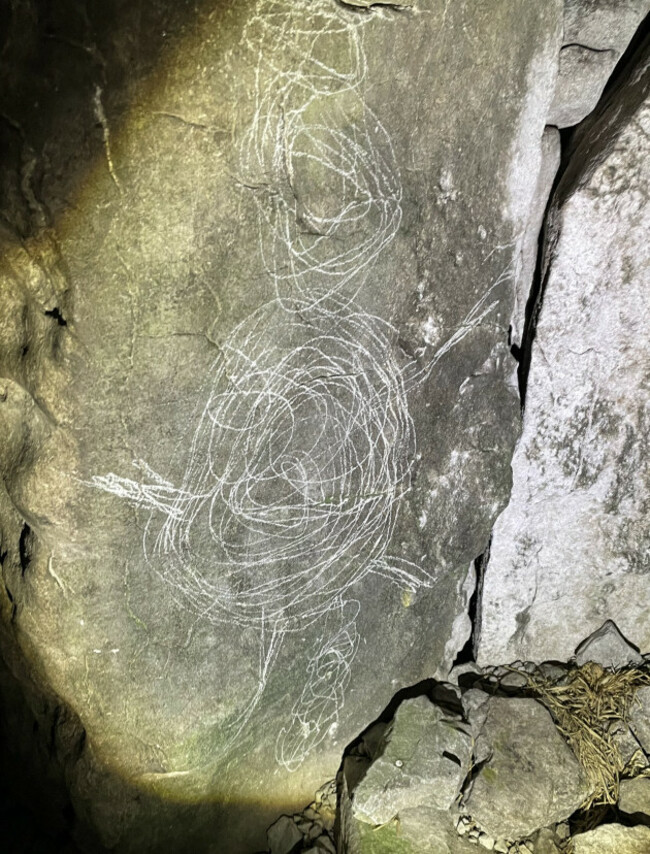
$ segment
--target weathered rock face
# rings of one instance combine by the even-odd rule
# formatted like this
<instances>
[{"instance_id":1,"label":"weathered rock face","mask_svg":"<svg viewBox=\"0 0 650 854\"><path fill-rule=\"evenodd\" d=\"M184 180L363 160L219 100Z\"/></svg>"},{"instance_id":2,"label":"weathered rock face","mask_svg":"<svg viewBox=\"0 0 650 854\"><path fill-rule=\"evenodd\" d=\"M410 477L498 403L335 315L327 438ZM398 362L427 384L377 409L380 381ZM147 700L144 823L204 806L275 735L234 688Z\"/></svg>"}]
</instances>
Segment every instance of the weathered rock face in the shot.
<instances>
[{"instance_id":1,"label":"weathered rock face","mask_svg":"<svg viewBox=\"0 0 650 854\"><path fill-rule=\"evenodd\" d=\"M483 662L569 658L580 639L611 617L625 636L634 638L642 649L650 646L646 580L650 550L650 473L646 451L649 438L649 379L650 353L645 318L650 307L648 229L650 74L647 59L639 59L625 82L577 141L570 168L561 181L549 222L545 282L528 379L523 434L513 460L514 483L510 503L496 524L485 580L479 660Z\"/></svg>"},{"instance_id":2,"label":"weathered rock face","mask_svg":"<svg viewBox=\"0 0 650 854\"><path fill-rule=\"evenodd\" d=\"M632 666L638 667L644 663L643 655L623 637L615 623L608 619L601 627L576 647L575 663L580 667L588 662L594 662L605 668L616 670Z\"/></svg>"},{"instance_id":3,"label":"weathered rock face","mask_svg":"<svg viewBox=\"0 0 650 854\"><path fill-rule=\"evenodd\" d=\"M605 824L591 831L573 837L573 842L575 854L645 854L650 848L650 828L642 827L628 827L617 824Z\"/></svg>"},{"instance_id":4,"label":"weathered rock face","mask_svg":"<svg viewBox=\"0 0 650 854\"><path fill-rule=\"evenodd\" d=\"M618 810L632 822L636 824L650 825L650 778L644 777L639 777L634 779L623 780L620 785L620 792L618 804Z\"/></svg>"},{"instance_id":5,"label":"weathered rock face","mask_svg":"<svg viewBox=\"0 0 650 854\"><path fill-rule=\"evenodd\" d=\"M645 16L650 12L650 1L642 0L565 0L563 45L559 57L559 73L555 95L548 117L548 123L560 127L576 125L594 109L616 64Z\"/></svg>"},{"instance_id":6,"label":"weathered rock face","mask_svg":"<svg viewBox=\"0 0 650 854\"><path fill-rule=\"evenodd\" d=\"M468 728L458 716L451 716L424 696L401 703L381 751L354 792L354 813L361 820L374 825L385 824L410 809L429 807L443 811L451 807L458 795L469 769L472 752L472 740Z\"/></svg>"},{"instance_id":7,"label":"weathered rock face","mask_svg":"<svg viewBox=\"0 0 650 854\"><path fill-rule=\"evenodd\" d=\"M530 835L540 828L566 819L578 808L588 793L588 787L578 762L558 732L547 710L534 699L492 698L476 748L477 757L485 757L465 802L468 813L493 836L519 839Z\"/></svg>"},{"instance_id":8,"label":"weathered rock face","mask_svg":"<svg viewBox=\"0 0 650 854\"><path fill-rule=\"evenodd\" d=\"M302 0L219 3L107 3L100 13L79 1L68 17L34 7L9 28L10 80L41 54L54 75L38 74L3 103L2 131L9 144L3 180L1 395L3 614L21 653L82 720L89 738L72 785L111 850L200 850L208 836L219 851L262 848L268 811L300 803L338 767L342 748L398 687L447 668L467 636L467 567L483 546L510 487L509 461L519 418L507 340L517 242L526 225L560 38L561 2L419 0L414 9L359 9ZM165 803L216 804L206 820L174 824L183 839L173 843L155 823L135 840L142 799L96 769L104 765ZM32 105L47 102L49 122Z\"/></svg>"}]
</instances>

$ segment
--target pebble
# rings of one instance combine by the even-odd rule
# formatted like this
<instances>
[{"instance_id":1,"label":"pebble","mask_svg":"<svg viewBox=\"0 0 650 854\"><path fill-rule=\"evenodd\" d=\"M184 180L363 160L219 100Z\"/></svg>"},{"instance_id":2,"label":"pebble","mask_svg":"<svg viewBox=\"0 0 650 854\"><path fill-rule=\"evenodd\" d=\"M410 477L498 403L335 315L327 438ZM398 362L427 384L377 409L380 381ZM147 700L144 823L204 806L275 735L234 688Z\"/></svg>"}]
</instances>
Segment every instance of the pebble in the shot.
<instances>
[{"instance_id":1,"label":"pebble","mask_svg":"<svg viewBox=\"0 0 650 854\"><path fill-rule=\"evenodd\" d=\"M565 840L569 838L570 834L570 827L568 823L564 822L557 825L555 829L556 836L561 840Z\"/></svg>"},{"instance_id":2,"label":"pebble","mask_svg":"<svg viewBox=\"0 0 650 854\"><path fill-rule=\"evenodd\" d=\"M465 835L469 829L469 825L465 816L461 816L458 820L456 827L457 833L461 836Z\"/></svg>"},{"instance_id":3,"label":"pebble","mask_svg":"<svg viewBox=\"0 0 650 854\"><path fill-rule=\"evenodd\" d=\"M478 842L481 846L487 850L493 850L495 846L495 842L492 837L485 833L481 833L478 838Z\"/></svg>"}]
</instances>

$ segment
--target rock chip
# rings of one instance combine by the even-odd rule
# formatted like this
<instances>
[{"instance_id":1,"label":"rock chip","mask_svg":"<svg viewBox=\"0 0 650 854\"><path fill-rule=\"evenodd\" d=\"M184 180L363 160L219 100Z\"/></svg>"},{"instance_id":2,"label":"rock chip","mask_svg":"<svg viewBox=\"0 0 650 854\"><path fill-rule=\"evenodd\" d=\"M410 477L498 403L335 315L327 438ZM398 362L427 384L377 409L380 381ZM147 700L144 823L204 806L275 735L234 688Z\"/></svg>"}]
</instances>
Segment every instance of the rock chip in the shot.
<instances>
[{"instance_id":1,"label":"rock chip","mask_svg":"<svg viewBox=\"0 0 650 854\"><path fill-rule=\"evenodd\" d=\"M562 854L559 845L560 840L550 828L542 828L533 836L532 841L534 854Z\"/></svg>"},{"instance_id":2,"label":"rock chip","mask_svg":"<svg viewBox=\"0 0 650 854\"><path fill-rule=\"evenodd\" d=\"M601 627L578 645L575 652L576 665L581 666L590 661L596 662L604 668L608 668L614 670L633 665L638 666L643 664L644 660L638 649L625 638L612 620L607 620Z\"/></svg>"},{"instance_id":3,"label":"rock chip","mask_svg":"<svg viewBox=\"0 0 650 854\"><path fill-rule=\"evenodd\" d=\"M489 757L480 768L465 799L465 806L470 815L493 837L517 839L531 835L539 829L565 819L578 808L589 791L580 765L556 728L548 711L534 699L490 698L488 714L475 751Z\"/></svg>"},{"instance_id":4,"label":"rock chip","mask_svg":"<svg viewBox=\"0 0 650 854\"><path fill-rule=\"evenodd\" d=\"M451 718L445 711L424 696L402 702L387 734L384 747L354 791L353 806L356 817L371 824L383 824L407 810L425 806L440 810L448 809L459 794L461 785L469 769L472 752L472 739L466 726L457 718Z\"/></svg>"},{"instance_id":5,"label":"rock chip","mask_svg":"<svg viewBox=\"0 0 650 854\"><path fill-rule=\"evenodd\" d=\"M591 831L573 836L572 841L574 854L647 854L650 850L650 828L638 826L634 827L629 827L618 824L603 824Z\"/></svg>"}]
</instances>

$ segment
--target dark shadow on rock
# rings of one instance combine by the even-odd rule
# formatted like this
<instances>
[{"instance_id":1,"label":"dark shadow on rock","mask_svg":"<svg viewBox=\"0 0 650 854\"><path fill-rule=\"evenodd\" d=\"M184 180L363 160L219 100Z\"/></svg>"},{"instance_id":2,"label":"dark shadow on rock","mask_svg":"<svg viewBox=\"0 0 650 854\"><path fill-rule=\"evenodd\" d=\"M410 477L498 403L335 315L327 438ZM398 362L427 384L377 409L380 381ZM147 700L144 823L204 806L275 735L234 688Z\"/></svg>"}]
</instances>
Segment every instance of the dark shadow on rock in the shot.
<instances>
[{"instance_id":1,"label":"dark shadow on rock","mask_svg":"<svg viewBox=\"0 0 650 854\"><path fill-rule=\"evenodd\" d=\"M215 854L222 851L251 853L266 847L264 838L251 837L251 827L270 825L284 809L277 803L180 803L163 799L141 789L88 755L89 746L80 720L57 699L38 689L25 674L19 682L0 658L0 829L2 854L101 854L105 852L147 852L183 854ZM98 836L93 819L104 808L117 818L115 838L109 841ZM97 790L102 793L102 799L92 799ZM283 811L293 812L288 804Z\"/></svg>"},{"instance_id":2,"label":"dark shadow on rock","mask_svg":"<svg viewBox=\"0 0 650 854\"><path fill-rule=\"evenodd\" d=\"M136 95L141 99L157 85L160 68L175 56L205 14L212 13L212 27L219 27L221 11L232 19L245 13L246 4L220 0L59 0L0 0L0 249L30 241L52 230L60 216L70 209L94 166L107 160L107 128L115 139ZM9 616L0 630L0 850L5 854L74 854L78 852L175 852L252 851L265 846L265 839L252 838L252 827L271 824L284 807L278 803L178 803L145 792L104 765L93 753L81 721L63 702L48 691L47 678L35 672L24 655ZM112 841L96 836L94 816L108 804L118 819ZM43 312L60 328L67 325L65 300ZM27 527L20 550L26 572L29 560ZM104 799L101 804L92 797L100 788ZM66 270L59 256L60 271L65 281ZM0 282L0 311L4 309ZM55 235L50 241L58 253ZM0 539L0 565L4 556Z\"/></svg>"},{"instance_id":3,"label":"dark shadow on rock","mask_svg":"<svg viewBox=\"0 0 650 854\"><path fill-rule=\"evenodd\" d=\"M73 199L93 165L106 155L107 127L114 139L136 92L142 93L142 86L156 86L158 63L179 48L179 43L193 28L205 9L234 13L230 0L74 0L22 0L11 2L3 0L0 6L0 228L23 240L37 235L73 203ZM216 15L212 27L219 24Z\"/></svg>"}]
</instances>

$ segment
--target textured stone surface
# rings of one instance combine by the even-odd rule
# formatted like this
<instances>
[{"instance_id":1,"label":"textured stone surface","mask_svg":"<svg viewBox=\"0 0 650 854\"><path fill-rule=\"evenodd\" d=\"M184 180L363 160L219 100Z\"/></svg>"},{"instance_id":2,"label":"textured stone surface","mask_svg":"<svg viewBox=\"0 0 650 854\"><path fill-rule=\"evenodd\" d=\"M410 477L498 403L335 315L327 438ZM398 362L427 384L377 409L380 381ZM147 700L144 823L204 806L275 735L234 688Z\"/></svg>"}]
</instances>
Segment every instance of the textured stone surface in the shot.
<instances>
[{"instance_id":1,"label":"textured stone surface","mask_svg":"<svg viewBox=\"0 0 650 854\"><path fill-rule=\"evenodd\" d=\"M650 1L641 0L566 0L565 5L563 45L559 55L559 73L555 95L548 117L548 123L561 127L576 125L594 109L615 66L644 18L650 11Z\"/></svg>"},{"instance_id":2,"label":"textured stone surface","mask_svg":"<svg viewBox=\"0 0 650 854\"><path fill-rule=\"evenodd\" d=\"M629 726L635 739L636 739L646 754L650 757L650 687L641 687L636 692L634 701L631 707L629 715Z\"/></svg>"},{"instance_id":3,"label":"textured stone surface","mask_svg":"<svg viewBox=\"0 0 650 854\"><path fill-rule=\"evenodd\" d=\"M643 777L621 781L618 808L620 812L628 816L634 823L650 825L650 778Z\"/></svg>"},{"instance_id":4,"label":"textured stone surface","mask_svg":"<svg viewBox=\"0 0 650 854\"><path fill-rule=\"evenodd\" d=\"M70 779L76 804L99 827L102 844L115 851L250 850L261 847L269 817L302 806L321 782L335 774L343 748L402 686L446 670L469 632L467 575L509 493L511 454L520 416L507 340L519 251L540 164L543 129L555 78L562 3L498 0L488 3L419 0L413 9L352 9L332 0L236 0L200 3L156 0L94 4L72 0L64 4L14 4L2 39L0 219L0 445L1 611L13 652L81 718L87 738Z\"/></svg>"},{"instance_id":5,"label":"textured stone surface","mask_svg":"<svg viewBox=\"0 0 650 854\"><path fill-rule=\"evenodd\" d=\"M384 824L399 815L406 809L425 806L444 811L451 807L469 770L472 753L472 740L468 728L457 718L451 717L426 697L419 697L402 703L386 736L386 742L380 755L376 758L354 792L353 804L356 817L375 825Z\"/></svg>"},{"instance_id":6,"label":"textured stone surface","mask_svg":"<svg viewBox=\"0 0 650 854\"><path fill-rule=\"evenodd\" d=\"M581 666L590 661L596 662L605 668L618 669L628 666L637 666L642 665L644 660L640 652L625 639L613 621L607 620L600 628L579 644L576 649L575 660L577 665Z\"/></svg>"},{"instance_id":7,"label":"textured stone surface","mask_svg":"<svg viewBox=\"0 0 650 854\"><path fill-rule=\"evenodd\" d=\"M559 131L554 127L546 127L542 139L542 158L536 186L531 206L530 216L521 246L521 275L518 277L511 326L511 341L514 346L521 347L525 322L525 313L530 289L539 255L539 239L544 216L555 177L560 163L561 147Z\"/></svg>"},{"instance_id":8,"label":"textured stone surface","mask_svg":"<svg viewBox=\"0 0 650 854\"><path fill-rule=\"evenodd\" d=\"M532 840L534 854L561 854L561 849L559 846L559 839L550 828L543 828L535 834Z\"/></svg>"},{"instance_id":9,"label":"textured stone surface","mask_svg":"<svg viewBox=\"0 0 650 854\"><path fill-rule=\"evenodd\" d=\"M293 854L303 848L303 836L296 824L290 816L282 816L267 830L267 843L270 854Z\"/></svg>"},{"instance_id":10,"label":"textured stone surface","mask_svg":"<svg viewBox=\"0 0 650 854\"><path fill-rule=\"evenodd\" d=\"M650 648L647 587L650 547L650 470L648 466L650 349L645 320L650 308L648 209L650 107L647 100L650 77L646 58L641 59L576 143L571 163L558 188L549 226L544 293L532 352L522 436L513 460L514 483L509 506L497 521L485 577L479 659L483 663L569 658L578 643L608 619L614 620L623 634L644 650Z\"/></svg>"},{"instance_id":11,"label":"textured stone surface","mask_svg":"<svg viewBox=\"0 0 650 854\"><path fill-rule=\"evenodd\" d=\"M345 854L478 854L476 845L458 836L453 826L449 813L437 811L431 808L422 807L405 813L404 820L381 827L374 827L362 822L356 822L355 831L345 850Z\"/></svg>"},{"instance_id":12,"label":"textured stone surface","mask_svg":"<svg viewBox=\"0 0 650 854\"><path fill-rule=\"evenodd\" d=\"M540 828L562 821L578 808L588 792L581 768L570 749L557 730L548 711L533 699L492 698L485 723L477 741L476 756L487 758L475 778L465 802L467 811L492 837L516 839L529 836Z\"/></svg>"},{"instance_id":13,"label":"textured stone surface","mask_svg":"<svg viewBox=\"0 0 650 854\"><path fill-rule=\"evenodd\" d=\"M573 837L574 854L646 854L650 849L650 828L642 827L627 827L616 824L604 824L593 830Z\"/></svg>"}]
</instances>

